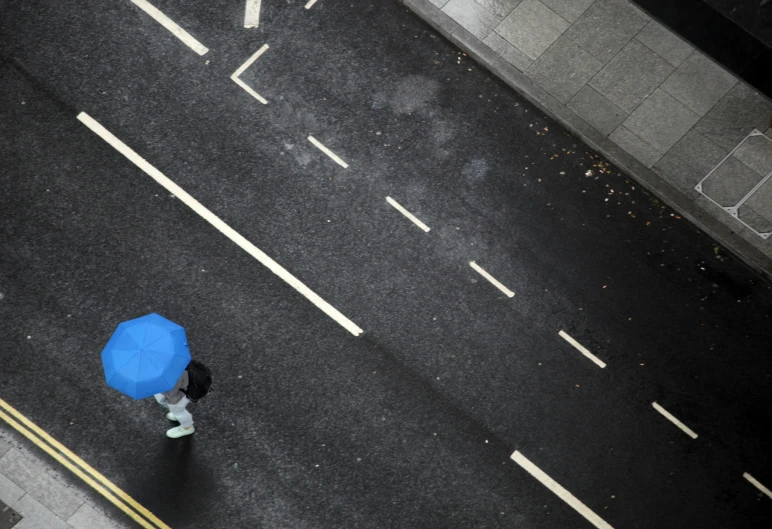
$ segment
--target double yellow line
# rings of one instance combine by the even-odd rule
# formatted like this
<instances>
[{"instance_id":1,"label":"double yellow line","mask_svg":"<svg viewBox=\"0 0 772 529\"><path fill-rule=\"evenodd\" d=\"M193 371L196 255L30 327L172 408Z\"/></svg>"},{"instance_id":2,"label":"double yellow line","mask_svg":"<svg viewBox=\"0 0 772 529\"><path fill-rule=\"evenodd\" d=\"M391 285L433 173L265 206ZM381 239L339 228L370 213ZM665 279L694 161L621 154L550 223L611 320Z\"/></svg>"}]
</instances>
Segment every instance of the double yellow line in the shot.
<instances>
[{"instance_id":1,"label":"double yellow line","mask_svg":"<svg viewBox=\"0 0 772 529\"><path fill-rule=\"evenodd\" d=\"M163 522L75 454L65 447L3 400L0 398L0 406L4 411L0 411L0 418L68 469L143 527L147 529L172 529Z\"/></svg>"}]
</instances>

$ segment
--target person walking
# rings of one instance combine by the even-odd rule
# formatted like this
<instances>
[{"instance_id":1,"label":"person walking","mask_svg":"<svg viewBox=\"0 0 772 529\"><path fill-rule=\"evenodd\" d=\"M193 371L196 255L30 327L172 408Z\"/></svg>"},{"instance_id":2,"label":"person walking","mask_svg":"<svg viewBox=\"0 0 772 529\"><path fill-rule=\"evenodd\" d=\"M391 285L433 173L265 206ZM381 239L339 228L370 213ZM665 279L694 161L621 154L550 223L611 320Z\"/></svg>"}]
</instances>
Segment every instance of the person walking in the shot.
<instances>
[{"instance_id":1,"label":"person walking","mask_svg":"<svg viewBox=\"0 0 772 529\"><path fill-rule=\"evenodd\" d=\"M179 422L179 426L169 429L165 434L171 438L178 438L193 434L195 431L192 415L186 409L187 405L190 401L187 396L186 392L189 385L189 372L185 368L173 388L167 392L155 394L154 397L161 406L168 410L166 416L167 420Z\"/></svg>"},{"instance_id":2,"label":"person walking","mask_svg":"<svg viewBox=\"0 0 772 529\"><path fill-rule=\"evenodd\" d=\"M144 399L153 395L159 404L168 410L166 417L170 420L179 422L179 426L169 429L165 434L171 438L180 438L194 433L193 418L186 408L189 402L197 402L209 393L212 382L212 371L202 363L191 358L184 328L156 313L147 315L120 323L101 353L106 383L111 387L136 400ZM177 380L169 390L169 380Z\"/></svg>"}]
</instances>

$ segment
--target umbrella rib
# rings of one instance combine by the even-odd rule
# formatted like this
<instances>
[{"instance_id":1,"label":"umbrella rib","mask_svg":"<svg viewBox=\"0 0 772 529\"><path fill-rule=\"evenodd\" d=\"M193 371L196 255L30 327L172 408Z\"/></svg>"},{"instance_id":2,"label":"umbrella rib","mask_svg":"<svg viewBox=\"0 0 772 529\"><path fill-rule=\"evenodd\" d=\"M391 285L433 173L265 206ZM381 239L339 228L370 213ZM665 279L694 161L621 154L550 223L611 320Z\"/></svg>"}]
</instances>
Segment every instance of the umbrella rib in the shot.
<instances>
[{"instance_id":1,"label":"umbrella rib","mask_svg":"<svg viewBox=\"0 0 772 529\"><path fill-rule=\"evenodd\" d=\"M133 390L130 394L132 397L136 399L136 395L138 383L137 379L138 377L140 365L140 359L138 359L133 379L129 379L129 384L132 388Z\"/></svg>"},{"instance_id":2,"label":"umbrella rib","mask_svg":"<svg viewBox=\"0 0 772 529\"><path fill-rule=\"evenodd\" d=\"M166 371L162 368L158 367L150 356L146 354L142 354L143 358L147 360L148 363L154 367L161 377L162 379L165 372ZM159 351L154 351L157 352L161 352ZM146 348L145 350L142 351L146 351Z\"/></svg>"},{"instance_id":3,"label":"umbrella rib","mask_svg":"<svg viewBox=\"0 0 772 529\"><path fill-rule=\"evenodd\" d=\"M147 355L141 355L139 362L140 369L137 371L143 373L145 376L150 367L155 370L155 374L148 380L144 379L141 381L144 388L144 385L155 380L162 375L162 371L159 371L155 365ZM140 381L138 376L137 384L139 388Z\"/></svg>"},{"instance_id":4,"label":"umbrella rib","mask_svg":"<svg viewBox=\"0 0 772 529\"><path fill-rule=\"evenodd\" d=\"M168 382L170 381L165 377L169 374L169 370L159 369L160 377L164 379L167 383ZM174 386L181 375L181 373L177 375L175 375L174 380L171 381L172 387ZM148 360L152 363L154 362L148 358ZM154 366L155 368L155 364L153 364Z\"/></svg>"},{"instance_id":5,"label":"umbrella rib","mask_svg":"<svg viewBox=\"0 0 772 529\"><path fill-rule=\"evenodd\" d=\"M139 351L127 350L130 354L119 366L116 362L114 365L117 372L121 369L127 364L138 354L139 354Z\"/></svg>"},{"instance_id":6,"label":"umbrella rib","mask_svg":"<svg viewBox=\"0 0 772 529\"><path fill-rule=\"evenodd\" d=\"M174 380L170 381L165 377L168 375L168 371L164 369L160 368L156 365L151 357L147 355L143 355L143 359L144 358L158 371L159 375L165 382L170 383L173 388L176 383L180 376L181 375L175 375ZM153 351L156 352L164 352L162 351Z\"/></svg>"},{"instance_id":7,"label":"umbrella rib","mask_svg":"<svg viewBox=\"0 0 772 529\"><path fill-rule=\"evenodd\" d=\"M148 333L148 329L149 325L145 325L143 337L139 350L142 351L145 347L145 345L144 344Z\"/></svg>"},{"instance_id":8,"label":"umbrella rib","mask_svg":"<svg viewBox=\"0 0 772 529\"><path fill-rule=\"evenodd\" d=\"M144 349L146 349L153 345L157 342L165 338L166 336L167 335L162 335L152 342L142 347ZM146 333L147 335L147 330Z\"/></svg>"}]
</instances>

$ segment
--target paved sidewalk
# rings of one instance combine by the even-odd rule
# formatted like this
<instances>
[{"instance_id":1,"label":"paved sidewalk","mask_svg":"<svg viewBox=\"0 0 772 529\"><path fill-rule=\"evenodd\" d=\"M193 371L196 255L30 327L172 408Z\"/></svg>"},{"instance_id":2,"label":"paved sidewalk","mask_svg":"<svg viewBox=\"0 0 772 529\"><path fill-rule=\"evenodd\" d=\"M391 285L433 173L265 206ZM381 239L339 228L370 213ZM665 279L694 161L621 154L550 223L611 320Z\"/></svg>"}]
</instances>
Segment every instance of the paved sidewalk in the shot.
<instances>
[{"instance_id":1,"label":"paved sidewalk","mask_svg":"<svg viewBox=\"0 0 772 529\"><path fill-rule=\"evenodd\" d=\"M13 526L13 529L119 529L131 526L110 519L80 491L66 484L63 473L68 470L55 468L56 463L51 460L53 468L45 467L49 462L38 458L20 445L17 447L4 430L0 429L0 500L22 515L23 519Z\"/></svg>"},{"instance_id":2,"label":"paved sidewalk","mask_svg":"<svg viewBox=\"0 0 772 529\"><path fill-rule=\"evenodd\" d=\"M772 107L771 102L626 0L404 0L405 5L598 152L755 268L772 276Z\"/></svg>"}]
</instances>

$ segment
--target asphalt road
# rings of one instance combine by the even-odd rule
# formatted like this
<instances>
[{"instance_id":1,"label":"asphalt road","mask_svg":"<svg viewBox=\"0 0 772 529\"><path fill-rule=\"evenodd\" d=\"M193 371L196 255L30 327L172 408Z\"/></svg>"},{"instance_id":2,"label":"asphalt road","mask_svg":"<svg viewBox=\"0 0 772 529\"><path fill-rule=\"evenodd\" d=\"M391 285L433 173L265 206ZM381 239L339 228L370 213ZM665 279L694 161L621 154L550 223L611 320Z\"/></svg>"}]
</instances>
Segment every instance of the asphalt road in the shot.
<instances>
[{"instance_id":1,"label":"asphalt road","mask_svg":"<svg viewBox=\"0 0 772 529\"><path fill-rule=\"evenodd\" d=\"M259 29L243 29L243 6L220 0L162 0L153 4L211 50L201 57L130 2L5 1L0 19L0 335L0 395L174 528L585 528L593 525L509 458L516 449L614 528L768 528L772 519L772 501L742 477L744 472L772 486L770 389L770 285L593 154L394 2L338 2L263 1ZM192 352L215 371L215 392L192 410L198 433L174 442L163 437L168 424L154 401L135 402L105 386L99 354L118 322L155 311L186 327ZM75 118L81 111L88 114L365 331L355 337L190 209ZM270 102L264 106L228 77L265 42L270 47L240 78ZM699 435L694 440L651 407L655 400ZM608 365L603 370L559 336L562 329ZM473 260L516 294L511 299L472 269ZM386 202L389 195L432 229L426 233ZM350 165L344 170L306 139L310 133Z\"/></svg>"}]
</instances>

